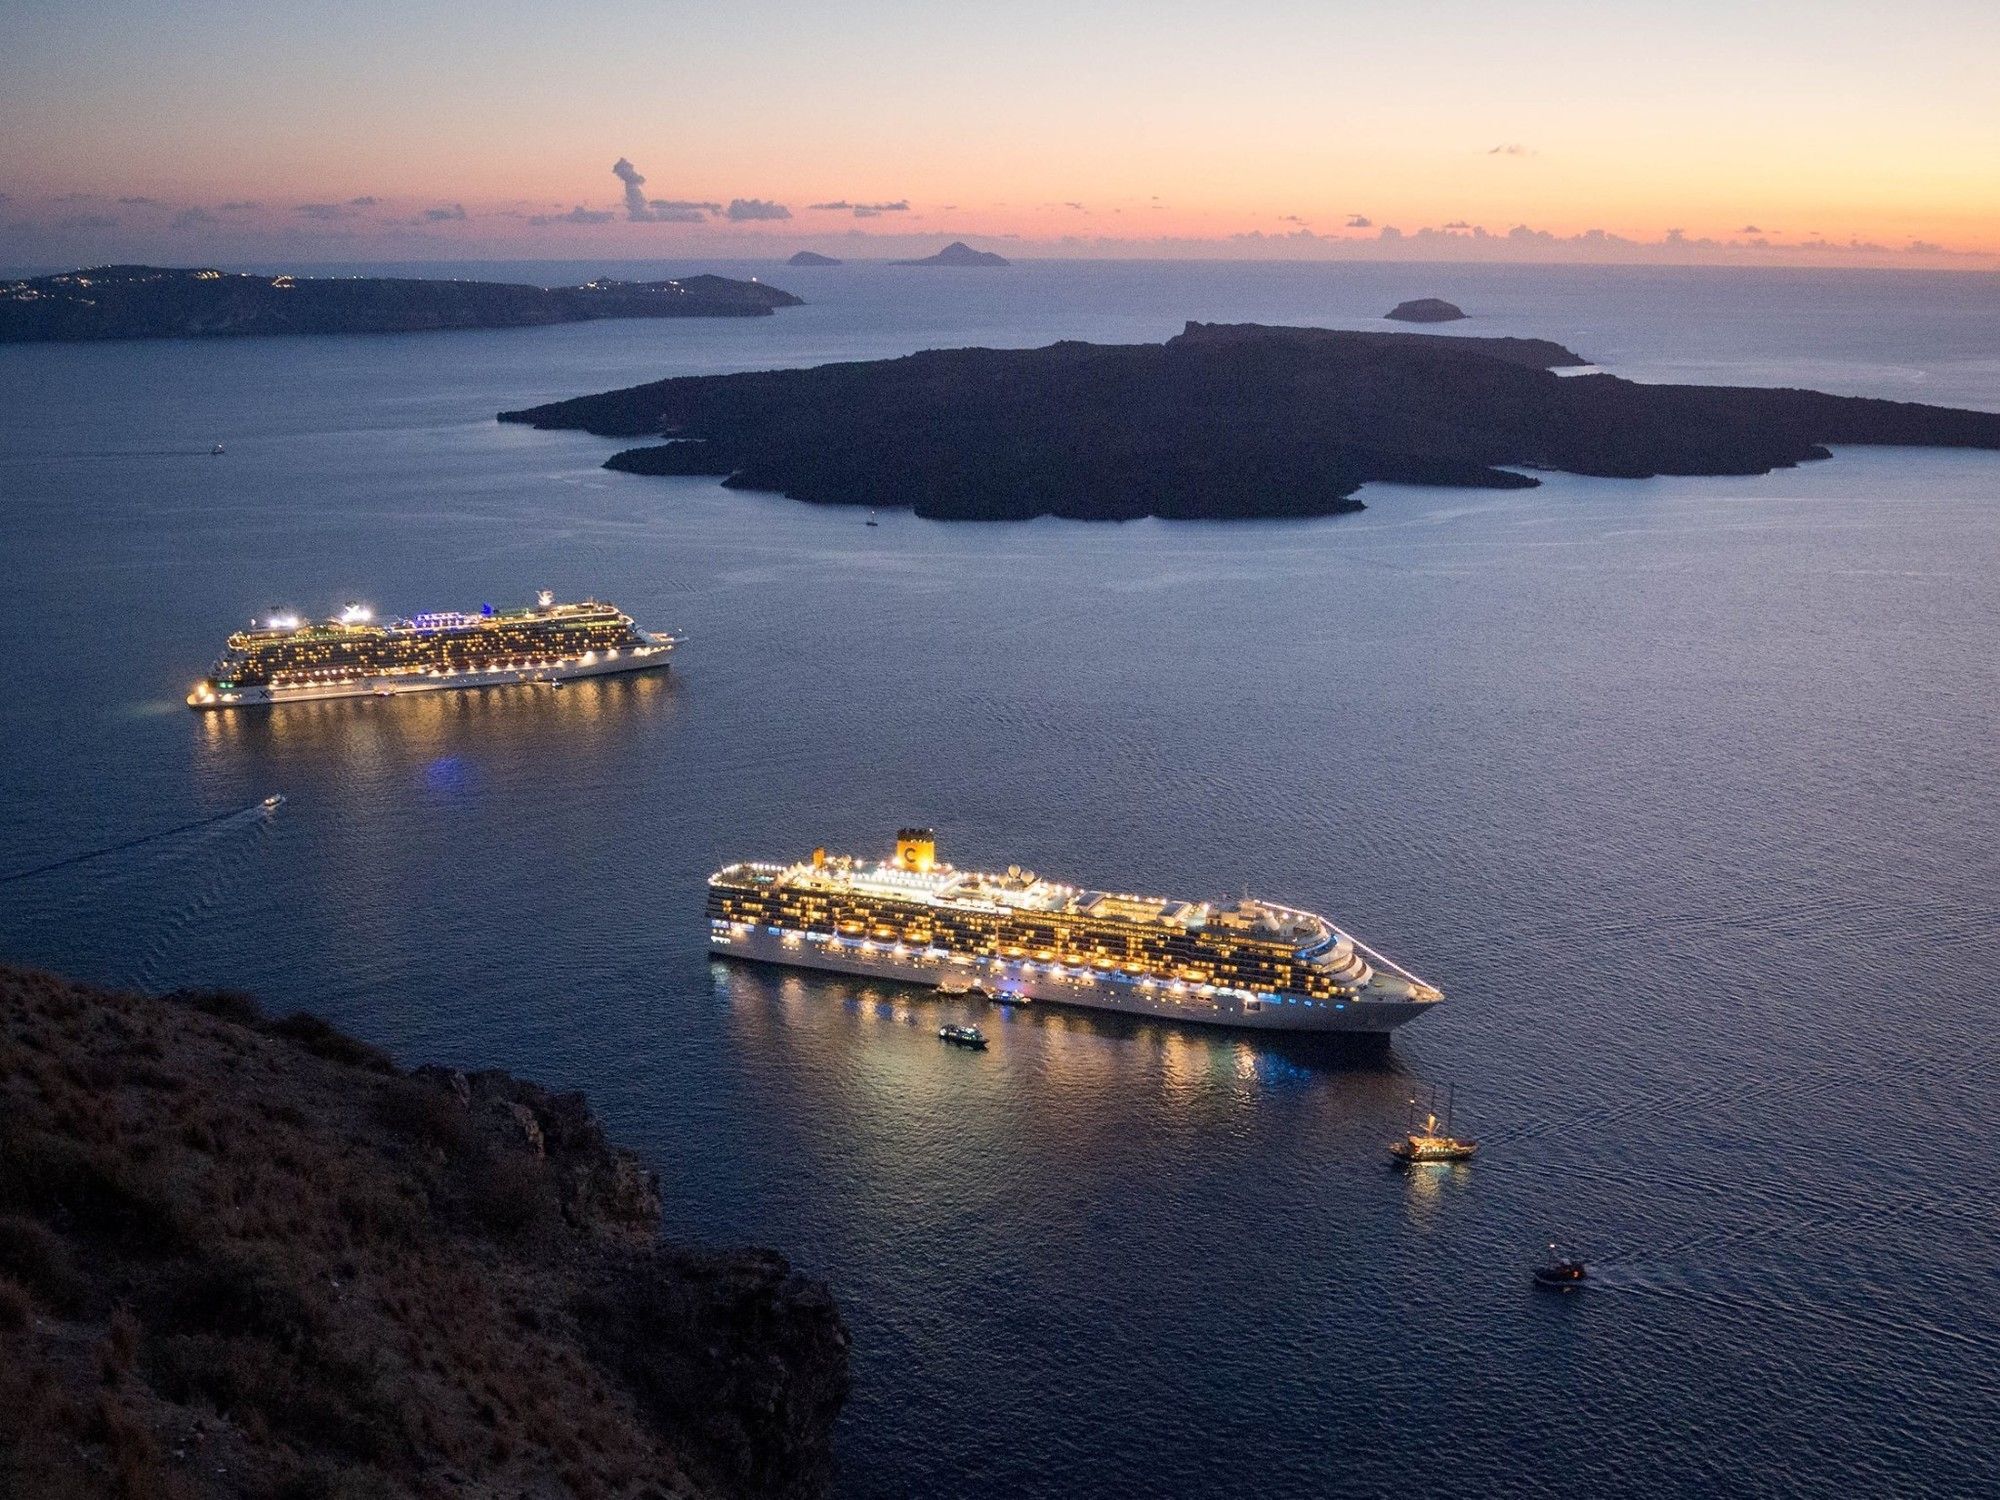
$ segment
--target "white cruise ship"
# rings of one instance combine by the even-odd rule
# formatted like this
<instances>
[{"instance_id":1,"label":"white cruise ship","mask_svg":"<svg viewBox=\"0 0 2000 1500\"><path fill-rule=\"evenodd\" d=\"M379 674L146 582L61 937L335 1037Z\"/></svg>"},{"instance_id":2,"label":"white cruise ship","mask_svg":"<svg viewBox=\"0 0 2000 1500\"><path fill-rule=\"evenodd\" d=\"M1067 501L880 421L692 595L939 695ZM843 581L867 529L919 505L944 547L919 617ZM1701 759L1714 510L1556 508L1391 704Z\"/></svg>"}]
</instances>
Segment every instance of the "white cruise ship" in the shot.
<instances>
[{"instance_id":1,"label":"white cruise ship","mask_svg":"<svg viewBox=\"0 0 2000 1500\"><path fill-rule=\"evenodd\" d=\"M186 697L191 709L214 710L267 706L303 700L373 696L541 682L665 668L676 639L646 631L614 606L592 600L560 604L545 590L533 607L499 612L486 605L477 613L439 611L379 624L365 606L350 603L338 617L315 623L281 612L229 637L223 656Z\"/></svg>"},{"instance_id":2,"label":"white cruise ship","mask_svg":"<svg viewBox=\"0 0 2000 1500\"><path fill-rule=\"evenodd\" d=\"M1000 874L959 871L938 862L930 829L904 829L892 857L874 862L816 852L803 863L734 863L708 878L709 945L714 954L932 985L952 993L977 990L999 999L1058 1003L1205 1024L1299 1032L1385 1033L1423 1014L1442 999L1442 992L1313 913L1258 901L1192 902L1077 888L1014 867Z\"/></svg>"}]
</instances>

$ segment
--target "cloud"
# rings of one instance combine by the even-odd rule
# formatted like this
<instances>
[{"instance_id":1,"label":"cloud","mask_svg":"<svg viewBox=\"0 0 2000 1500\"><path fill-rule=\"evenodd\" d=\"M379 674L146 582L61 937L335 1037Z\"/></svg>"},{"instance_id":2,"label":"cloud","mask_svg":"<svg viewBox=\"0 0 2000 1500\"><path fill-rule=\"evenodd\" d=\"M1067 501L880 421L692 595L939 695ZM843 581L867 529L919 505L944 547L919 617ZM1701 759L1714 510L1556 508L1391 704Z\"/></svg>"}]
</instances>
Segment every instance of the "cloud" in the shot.
<instances>
[{"instance_id":1,"label":"cloud","mask_svg":"<svg viewBox=\"0 0 2000 1500\"><path fill-rule=\"evenodd\" d=\"M1738 234L1757 235L1765 233L1757 224L1746 224L1738 229Z\"/></svg>"},{"instance_id":2,"label":"cloud","mask_svg":"<svg viewBox=\"0 0 2000 1500\"><path fill-rule=\"evenodd\" d=\"M1349 214L1346 223L1346 227L1352 229L1365 229L1374 227L1372 220L1363 214Z\"/></svg>"},{"instance_id":3,"label":"cloud","mask_svg":"<svg viewBox=\"0 0 2000 1500\"><path fill-rule=\"evenodd\" d=\"M1949 253L1941 244L1913 238L1906 247L1907 253L1930 254L1944 254Z\"/></svg>"},{"instance_id":4,"label":"cloud","mask_svg":"<svg viewBox=\"0 0 2000 1500\"><path fill-rule=\"evenodd\" d=\"M1247 243L1267 242L1271 243L1316 241L1321 238L1308 226L1301 225L1299 228L1281 233L1267 234L1260 230L1235 233L1230 236L1231 241Z\"/></svg>"},{"instance_id":5,"label":"cloud","mask_svg":"<svg viewBox=\"0 0 2000 1500\"><path fill-rule=\"evenodd\" d=\"M1083 203L1076 201L1065 201L1064 206L1072 210L1082 212L1087 211Z\"/></svg>"},{"instance_id":6,"label":"cloud","mask_svg":"<svg viewBox=\"0 0 2000 1500\"><path fill-rule=\"evenodd\" d=\"M1534 150L1519 143L1505 143L1491 148L1484 154L1517 157L1526 157L1536 154Z\"/></svg>"},{"instance_id":7,"label":"cloud","mask_svg":"<svg viewBox=\"0 0 2000 1500\"><path fill-rule=\"evenodd\" d=\"M116 200L118 204L125 206L156 207L164 206L160 200L147 196L134 195L120 197Z\"/></svg>"},{"instance_id":8,"label":"cloud","mask_svg":"<svg viewBox=\"0 0 2000 1500\"><path fill-rule=\"evenodd\" d=\"M425 209L422 215L423 220L431 222L463 221L469 217L461 204L455 204Z\"/></svg>"},{"instance_id":9,"label":"cloud","mask_svg":"<svg viewBox=\"0 0 2000 1500\"><path fill-rule=\"evenodd\" d=\"M200 206L190 206L176 213L169 222L169 228L175 230L186 230L214 224L220 221L215 214Z\"/></svg>"},{"instance_id":10,"label":"cloud","mask_svg":"<svg viewBox=\"0 0 2000 1500\"><path fill-rule=\"evenodd\" d=\"M906 198L900 200L868 203L837 200L807 205L810 211L826 211L849 212L856 218L871 218L887 213L910 212L910 203Z\"/></svg>"},{"instance_id":11,"label":"cloud","mask_svg":"<svg viewBox=\"0 0 2000 1500\"><path fill-rule=\"evenodd\" d=\"M119 221L116 217L94 214L80 214L57 220L54 227L59 230L70 232L91 232L118 227Z\"/></svg>"},{"instance_id":12,"label":"cloud","mask_svg":"<svg viewBox=\"0 0 2000 1500\"><path fill-rule=\"evenodd\" d=\"M624 185L623 199L627 219L635 222L646 221L653 217L650 206L643 192L645 177L639 173L629 160L621 156L611 169Z\"/></svg>"},{"instance_id":13,"label":"cloud","mask_svg":"<svg viewBox=\"0 0 2000 1500\"><path fill-rule=\"evenodd\" d=\"M252 200L225 201L217 206L220 212L238 212L258 209L261 205L258 201Z\"/></svg>"},{"instance_id":14,"label":"cloud","mask_svg":"<svg viewBox=\"0 0 2000 1500\"><path fill-rule=\"evenodd\" d=\"M628 222L703 223L709 215L722 212L721 204L681 200L648 199L643 190L646 179L627 158L620 157L611 170L623 185L623 209ZM603 222L596 219L573 222Z\"/></svg>"},{"instance_id":15,"label":"cloud","mask_svg":"<svg viewBox=\"0 0 2000 1500\"><path fill-rule=\"evenodd\" d=\"M378 206L380 199L371 195L362 195L340 202L305 203L294 206L294 212L311 219L324 222L354 217L357 210ZM226 204L225 208L236 209L257 207L254 203Z\"/></svg>"},{"instance_id":16,"label":"cloud","mask_svg":"<svg viewBox=\"0 0 2000 1500\"><path fill-rule=\"evenodd\" d=\"M545 226L559 224L599 224L611 221L618 216L613 210L590 210L579 205L561 213L531 215L527 222L534 226Z\"/></svg>"},{"instance_id":17,"label":"cloud","mask_svg":"<svg viewBox=\"0 0 2000 1500\"><path fill-rule=\"evenodd\" d=\"M725 208L720 202L648 198L644 192L645 178L628 159L621 157L611 169L623 185L622 207L625 218L632 222L702 223L713 217L726 217L732 220L791 218L789 210L782 205L755 199L735 199ZM594 219L565 221L602 222ZM545 218L539 222L555 222Z\"/></svg>"},{"instance_id":18,"label":"cloud","mask_svg":"<svg viewBox=\"0 0 2000 1500\"><path fill-rule=\"evenodd\" d=\"M1442 242L1490 241L1500 238L1490 234L1484 227L1460 220L1434 227L1427 226L1411 233L1403 238L1422 244L1436 244Z\"/></svg>"},{"instance_id":19,"label":"cloud","mask_svg":"<svg viewBox=\"0 0 2000 1500\"><path fill-rule=\"evenodd\" d=\"M650 219L661 222L696 223L705 221L707 217L722 213L722 205L716 202L654 199L650 201Z\"/></svg>"}]
</instances>

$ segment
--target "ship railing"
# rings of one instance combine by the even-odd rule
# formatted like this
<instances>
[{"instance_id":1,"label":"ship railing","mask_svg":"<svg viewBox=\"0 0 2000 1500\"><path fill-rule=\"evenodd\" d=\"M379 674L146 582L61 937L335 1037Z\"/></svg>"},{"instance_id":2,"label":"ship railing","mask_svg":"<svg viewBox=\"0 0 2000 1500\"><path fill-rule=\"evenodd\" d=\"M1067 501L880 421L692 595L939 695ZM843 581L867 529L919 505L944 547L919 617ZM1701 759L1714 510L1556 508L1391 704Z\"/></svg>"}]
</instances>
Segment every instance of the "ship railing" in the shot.
<instances>
[{"instance_id":1,"label":"ship railing","mask_svg":"<svg viewBox=\"0 0 2000 1500\"><path fill-rule=\"evenodd\" d=\"M1387 972L1405 981L1422 993L1418 998L1442 998L1442 991L1378 951L1354 939L1354 948L1373 968Z\"/></svg>"}]
</instances>

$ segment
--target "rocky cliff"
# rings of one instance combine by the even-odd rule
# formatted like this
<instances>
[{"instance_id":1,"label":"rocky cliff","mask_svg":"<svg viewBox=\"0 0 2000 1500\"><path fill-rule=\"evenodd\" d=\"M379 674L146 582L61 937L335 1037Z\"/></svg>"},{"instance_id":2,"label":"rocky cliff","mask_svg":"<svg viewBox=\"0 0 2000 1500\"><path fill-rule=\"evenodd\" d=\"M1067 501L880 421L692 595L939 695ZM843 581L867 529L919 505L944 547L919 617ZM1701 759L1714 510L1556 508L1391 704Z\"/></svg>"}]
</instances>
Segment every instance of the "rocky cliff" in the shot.
<instances>
[{"instance_id":1,"label":"rocky cliff","mask_svg":"<svg viewBox=\"0 0 2000 1500\"><path fill-rule=\"evenodd\" d=\"M662 1243L658 1179L607 1137L582 1100L495 1072L401 1071L384 1055L306 1014L266 1021L247 998L220 992L145 999L0 967L0 1494L27 1497L390 1496L803 1497L821 1494L830 1478L830 1429L847 1393L847 1335L828 1292L769 1251L716 1252Z\"/></svg>"}]
</instances>

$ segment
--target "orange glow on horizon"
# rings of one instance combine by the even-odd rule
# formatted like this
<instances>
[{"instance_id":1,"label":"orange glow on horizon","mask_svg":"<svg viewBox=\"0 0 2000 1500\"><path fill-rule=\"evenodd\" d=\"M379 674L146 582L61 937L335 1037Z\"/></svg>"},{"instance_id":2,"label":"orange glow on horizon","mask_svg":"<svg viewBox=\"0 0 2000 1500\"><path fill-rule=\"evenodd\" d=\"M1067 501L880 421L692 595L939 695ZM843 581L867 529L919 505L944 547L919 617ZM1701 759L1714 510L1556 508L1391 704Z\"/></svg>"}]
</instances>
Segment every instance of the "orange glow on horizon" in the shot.
<instances>
[{"instance_id":1,"label":"orange glow on horizon","mask_svg":"<svg viewBox=\"0 0 2000 1500\"><path fill-rule=\"evenodd\" d=\"M1861 0L1773 0L1750 11L1714 0L1639 0L1612 13L1569 0L1428 16L1334 0L1312 11L1271 0L1161 7L1130 0L936 15L884 0L839 9L775 0L769 14L678 16L671 48L648 43L656 17L636 0L586 0L559 13L505 3L473 33L436 0L384 13L183 15L163 0L110 0L91 14L30 15L0 67L0 239L155 246L258 246L308 256L725 256L823 244L887 256L958 237L1023 254L1415 254L1415 246L1377 238L1389 226L1439 253L1545 258L1723 255L1986 267L2000 260L2000 183L1990 145L2000 134L2000 9L1970 0L1906 0L1891 13ZM646 176L645 196L682 207L651 223L628 220L610 163L625 156ZM736 201L783 205L790 217L728 217ZM1481 226L1495 241L1447 241L1451 225ZM908 205L863 214L810 204Z\"/></svg>"}]
</instances>

